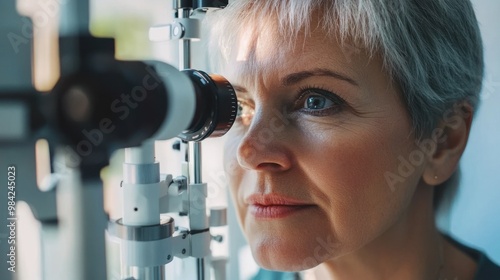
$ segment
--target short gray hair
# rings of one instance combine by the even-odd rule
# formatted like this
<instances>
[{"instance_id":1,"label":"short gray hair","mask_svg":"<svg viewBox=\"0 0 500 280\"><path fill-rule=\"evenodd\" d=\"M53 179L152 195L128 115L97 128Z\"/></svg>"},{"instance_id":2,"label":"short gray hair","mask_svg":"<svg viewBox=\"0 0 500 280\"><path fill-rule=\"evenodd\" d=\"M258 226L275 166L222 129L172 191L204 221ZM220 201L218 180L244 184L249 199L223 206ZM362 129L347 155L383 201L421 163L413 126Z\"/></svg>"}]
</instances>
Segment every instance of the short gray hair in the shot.
<instances>
[{"instance_id":1,"label":"short gray hair","mask_svg":"<svg viewBox=\"0 0 500 280\"><path fill-rule=\"evenodd\" d=\"M459 102L467 101L472 107L476 108L481 87L484 67L482 43L479 29L472 5L469 0L261 0L234 0L225 9L212 13L208 20L213 21L212 38L209 48L211 52L220 51L219 55L213 53L209 54L219 63L225 63L234 48L236 37L249 26L257 24L261 27L267 27L262 22L271 19L282 38L288 38L289 43L294 43L297 35L300 31L310 32L312 19L319 20L319 25L329 35L338 36L341 42L353 42L371 53L375 52L383 57L385 67L389 74L399 87L413 126L416 138L421 138L429 134L438 124L446 111Z\"/></svg>"}]
</instances>

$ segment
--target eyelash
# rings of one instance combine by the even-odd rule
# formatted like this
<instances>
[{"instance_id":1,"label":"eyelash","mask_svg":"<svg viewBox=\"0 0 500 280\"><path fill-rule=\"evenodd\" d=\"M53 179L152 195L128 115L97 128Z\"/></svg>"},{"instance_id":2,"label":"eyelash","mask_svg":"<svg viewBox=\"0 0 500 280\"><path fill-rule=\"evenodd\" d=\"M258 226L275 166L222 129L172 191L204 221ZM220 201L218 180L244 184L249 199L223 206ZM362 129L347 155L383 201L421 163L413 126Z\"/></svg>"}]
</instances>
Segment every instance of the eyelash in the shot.
<instances>
[{"instance_id":1,"label":"eyelash","mask_svg":"<svg viewBox=\"0 0 500 280\"><path fill-rule=\"evenodd\" d=\"M325 116L334 114L339 112L347 102L343 98L336 94L320 86L306 86L299 89L299 96L295 104L295 108L298 108L298 111L311 115L316 116ZM306 98L311 95L316 95L321 96L325 98L334 103L334 106L328 108L316 110L312 110L304 108L301 108L306 100Z\"/></svg>"},{"instance_id":2,"label":"eyelash","mask_svg":"<svg viewBox=\"0 0 500 280\"><path fill-rule=\"evenodd\" d=\"M250 123L254 113L255 108L254 107L253 102L246 98L238 98L238 108L236 121L243 124L243 125L248 126Z\"/></svg>"},{"instance_id":3,"label":"eyelash","mask_svg":"<svg viewBox=\"0 0 500 280\"><path fill-rule=\"evenodd\" d=\"M319 86L307 86L299 88L299 95L294 104L294 110L310 115L315 116L326 116L334 114L339 112L347 103L343 98L332 92ZM255 109L253 103L249 99L245 98L241 98L238 102L238 110L237 121L242 123L245 125L249 125ZM308 95L318 95L323 97L334 103L335 105L331 107L325 109L313 110L302 108L300 107L304 105L305 99ZM245 114L244 109L248 110L248 107L250 107L250 114ZM247 106L245 109L243 106Z\"/></svg>"}]
</instances>

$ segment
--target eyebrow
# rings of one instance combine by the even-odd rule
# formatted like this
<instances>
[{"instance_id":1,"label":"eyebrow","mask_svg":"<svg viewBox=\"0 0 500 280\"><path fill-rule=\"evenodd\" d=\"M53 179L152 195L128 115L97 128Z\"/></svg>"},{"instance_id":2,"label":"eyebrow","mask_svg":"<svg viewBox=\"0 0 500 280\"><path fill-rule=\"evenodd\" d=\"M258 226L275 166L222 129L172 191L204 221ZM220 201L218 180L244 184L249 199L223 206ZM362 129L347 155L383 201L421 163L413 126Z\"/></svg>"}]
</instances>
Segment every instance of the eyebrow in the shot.
<instances>
[{"instance_id":1,"label":"eyebrow","mask_svg":"<svg viewBox=\"0 0 500 280\"><path fill-rule=\"evenodd\" d=\"M281 79L281 85L287 87L285 86L290 86L300 82L308 78L316 76L325 76L330 77L344 81L345 81L355 86L359 86L356 81L344 75L334 71L328 69L322 68L317 68L312 70L306 71L302 71L290 74ZM240 85L232 84L235 91L242 93L248 93L247 89Z\"/></svg>"},{"instance_id":2,"label":"eyebrow","mask_svg":"<svg viewBox=\"0 0 500 280\"><path fill-rule=\"evenodd\" d=\"M334 71L328 69L322 68L318 68L312 70L306 71L302 71L290 74L281 79L281 84L284 86L290 86L300 82L305 79L315 76L326 76L345 81L355 86L359 86L357 82L350 78L344 75Z\"/></svg>"}]
</instances>

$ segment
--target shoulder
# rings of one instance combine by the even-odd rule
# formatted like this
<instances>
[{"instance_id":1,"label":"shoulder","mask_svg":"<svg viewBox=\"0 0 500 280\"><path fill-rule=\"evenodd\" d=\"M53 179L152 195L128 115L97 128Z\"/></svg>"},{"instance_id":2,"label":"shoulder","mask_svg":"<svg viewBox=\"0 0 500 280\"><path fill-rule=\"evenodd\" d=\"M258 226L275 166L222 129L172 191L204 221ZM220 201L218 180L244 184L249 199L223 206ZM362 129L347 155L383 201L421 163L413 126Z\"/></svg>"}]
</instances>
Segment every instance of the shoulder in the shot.
<instances>
[{"instance_id":1,"label":"shoulder","mask_svg":"<svg viewBox=\"0 0 500 280\"><path fill-rule=\"evenodd\" d=\"M450 237L445 235L445 238L459 249L475 261L477 265L476 271L474 275L474 280L500 280L500 265L496 264L485 254L479 250L469 247L461 243Z\"/></svg>"},{"instance_id":2,"label":"shoulder","mask_svg":"<svg viewBox=\"0 0 500 280\"><path fill-rule=\"evenodd\" d=\"M482 253L480 253L480 257L478 261L478 265L474 280L481 280L500 279L500 266L491 261L487 256Z\"/></svg>"}]
</instances>

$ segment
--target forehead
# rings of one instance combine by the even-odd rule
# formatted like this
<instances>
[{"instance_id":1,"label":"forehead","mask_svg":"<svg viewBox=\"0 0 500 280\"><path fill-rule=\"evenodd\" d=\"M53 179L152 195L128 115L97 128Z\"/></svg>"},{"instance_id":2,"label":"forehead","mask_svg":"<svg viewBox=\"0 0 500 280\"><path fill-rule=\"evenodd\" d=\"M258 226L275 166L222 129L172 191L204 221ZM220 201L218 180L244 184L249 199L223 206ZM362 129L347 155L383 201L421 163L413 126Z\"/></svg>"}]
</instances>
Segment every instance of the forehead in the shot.
<instances>
[{"instance_id":1,"label":"forehead","mask_svg":"<svg viewBox=\"0 0 500 280\"><path fill-rule=\"evenodd\" d=\"M246 29L235 37L235 44L228 61L224 67L224 75L231 81L244 84L249 84L257 82L268 84L279 80L291 73L316 69L330 69L345 74L354 78L369 63L370 57L360 48L346 42L342 43L335 37L318 28L308 32L303 30L292 38L286 36L292 36L273 28L258 28L254 26Z\"/></svg>"}]
</instances>

